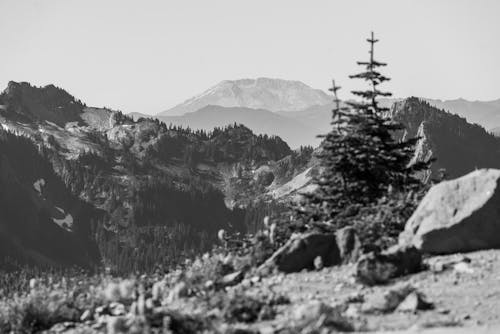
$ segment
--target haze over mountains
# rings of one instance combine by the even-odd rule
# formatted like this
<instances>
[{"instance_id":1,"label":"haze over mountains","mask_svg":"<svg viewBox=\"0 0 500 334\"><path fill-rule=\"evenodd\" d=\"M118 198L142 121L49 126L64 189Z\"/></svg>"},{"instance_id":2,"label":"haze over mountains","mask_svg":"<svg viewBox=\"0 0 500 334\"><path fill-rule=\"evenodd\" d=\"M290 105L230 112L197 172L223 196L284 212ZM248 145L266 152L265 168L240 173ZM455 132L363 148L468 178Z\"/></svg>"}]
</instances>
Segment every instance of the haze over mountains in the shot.
<instances>
[{"instance_id":1,"label":"haze over mountains","mask_svg":"<svg viewBox=\"0 0 500 334\"><path fill-rule=\"evenodd\" d=\"M303 145L317 146L320 141L316 135L327 133L330 127L331 113L333 106L330 95L321 90L312 88L299 81L265 78L252 79L225 80L203 92L170 109L159 113L155 117L166 123L196 129L209 130L216 126L222 126L235 123L242 123L257 134L277 135L284 139L293 149ZM500 99L493 101L468 101L463 99L443 100L421 98L431 105L465 118L470 123L477 123L493 133L499 132L500 122ZM399 98L381 99L382 104L389 107L403 99ZM131 113L134 118L152 116L138 113Z\"/></svg>"}]
</instances>

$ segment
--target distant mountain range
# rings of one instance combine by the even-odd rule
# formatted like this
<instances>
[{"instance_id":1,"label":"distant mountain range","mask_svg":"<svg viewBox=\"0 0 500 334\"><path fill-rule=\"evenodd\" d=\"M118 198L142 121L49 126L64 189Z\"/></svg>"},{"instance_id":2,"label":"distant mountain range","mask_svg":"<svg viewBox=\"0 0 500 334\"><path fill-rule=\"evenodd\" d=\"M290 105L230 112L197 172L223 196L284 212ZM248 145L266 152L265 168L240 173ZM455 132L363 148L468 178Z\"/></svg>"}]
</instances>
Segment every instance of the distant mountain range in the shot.
<instances>
[{"instance_id":1,"label":"distant mountain range","mask_svg":"<svg viewBox=\"0 0 500 334\"><path fill-rule=\"evenodd\" d=\"M155 117L168 124L187 126L193 129L210 129L216 126L222 126L235 123L241 123L248 127L255 133L281 136L293 149L303 145L317 146L320 142L316 135L326 133L330 130L331 112L333 106L330 96L321 90L312 88L301 82L267 78L227 80L220 83L200 94L174 107L155 116L133 113L133 118L146 117ZM468 101L463 99L449 100L440 100L421 98L433 106L465 118L470 123L476 123L495 134L500 133L500 100L490 101ZM404 99L381 99L383 105L390 107L395 103Z\"/></svg>"}]
</instances>

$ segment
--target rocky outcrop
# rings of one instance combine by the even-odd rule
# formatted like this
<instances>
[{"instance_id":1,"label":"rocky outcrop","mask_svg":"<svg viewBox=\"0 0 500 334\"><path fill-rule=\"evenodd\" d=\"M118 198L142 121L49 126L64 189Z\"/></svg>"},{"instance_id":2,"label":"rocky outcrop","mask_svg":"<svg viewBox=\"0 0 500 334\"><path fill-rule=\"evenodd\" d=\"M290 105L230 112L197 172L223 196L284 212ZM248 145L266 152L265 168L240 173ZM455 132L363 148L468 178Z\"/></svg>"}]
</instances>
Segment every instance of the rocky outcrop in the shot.
<instances>
[{"instance_id":1,"label":"rocky outcrop","mask_svg":"<svg viewBox=\"0 0 500 334\"><path fill-rule=\"evenodd\" d=\"M500 193L499 188L500 170L492 169L483 169L475 171L457 179L440 183L431 188L407 223L404 231L400 237L400 243L413 245L424 253L443 254L470 251L493 248L500 248Z\"/></svg>"},{"instance_id":2,"label":"rocky outcrop","mask_svg":"<svg viewBox=\"0 0 500 334\"><path fill-rule=\"evenodd\" d=\"M394 103L389 115L405 126L405 131L400 133L400 137L409 138L416 137L420 138L415 151L414 161L420 161L432 158L438 158L431 166L431 175L423 175L424 180L429 180L429 177L439 177L441 169L445 169L448 177L453 178L462 176L478 168L500 168L500 140L489 133L480 125L468 123L466 119L432 106L427 102L418 98L413 97Z\"/></svg>"}]
</instances>

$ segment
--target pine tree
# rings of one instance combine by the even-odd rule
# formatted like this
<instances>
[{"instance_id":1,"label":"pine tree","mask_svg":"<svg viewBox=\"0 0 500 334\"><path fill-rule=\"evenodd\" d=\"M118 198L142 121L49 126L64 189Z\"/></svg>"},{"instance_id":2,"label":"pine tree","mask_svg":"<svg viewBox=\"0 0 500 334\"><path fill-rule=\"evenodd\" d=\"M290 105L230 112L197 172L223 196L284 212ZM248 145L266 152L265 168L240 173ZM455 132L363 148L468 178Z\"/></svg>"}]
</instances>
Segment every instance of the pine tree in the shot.
<instances>
[{"instance_id":1,"label":"pine tree","mask_svg":"<svg viewBox=\"0 0 500 334\"><path fill-rule=\"evenodd\" d=\"M305 196L303 203L295 208L296 216L306 223L313 221L328 221L333 222L353 207L366 206L376 203L380 198L394 191L404 192L418 189L423 184L416 176L417 172L428 168L429 162L421 162L410 164L418 138L398 140L394 137L395 132L403 130L403 126L388 117L389 109L379 106L377 98L381 96L390 96L390 93L379 90L379 85L390 79L379 73L378 68L387 65L374 59L374 45L377 41L372 33L368 41L370 45L370 60L357 63L365 68L363 72L349 77L369 82L370 88L362 91L354 90L353 94L362 98L360 102L346 102L342 107L337 95L339 88L333 81L333 86L330 90L334 96L334 105L332 121L332 130L324 137L318 157L321 163L322 171L314 180L318 187L314 192Z\"/></svg>"}]
</instances>

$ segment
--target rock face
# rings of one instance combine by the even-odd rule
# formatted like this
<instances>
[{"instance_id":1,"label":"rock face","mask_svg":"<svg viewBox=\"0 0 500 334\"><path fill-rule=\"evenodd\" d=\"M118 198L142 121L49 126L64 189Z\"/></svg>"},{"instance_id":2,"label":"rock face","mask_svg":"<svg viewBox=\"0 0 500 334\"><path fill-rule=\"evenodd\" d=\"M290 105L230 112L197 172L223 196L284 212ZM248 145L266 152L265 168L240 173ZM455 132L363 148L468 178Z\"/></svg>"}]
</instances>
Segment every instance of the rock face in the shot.
<instances>
[{"instance_id":1,"label":"rock face","mask_svg":"<svg viewBox=\"0 0 500 334\"><path fill-rule=\"evenodd\" d=\"M401 134L403 138L419 137L415 153L414 160L422 161L431 158L438 158L432 163L430 175L422 175L426 181L431 177L437 177L443 167L450 178L460 177L478 168L500 168L500 140L478 125L469 123L462 117L437 109L426 102L417 98L409 98L394 104L391 110L391 116L405 126L405 130Z\"/></svg>"},{"instance_id":2,"label":"rock face","mask_svg":"<svg viewBox=\"0 0 500 334\"><path fill-rule=\"evenodd\" d=\"M423 252L434 254L443 254L472 251L481 249L500 248L500 190L498 186L500 175L500 170L492 169L481 169L454 180L443 182L431 188L407 223L404 231L400 236L400 243L413 245Z\"/></svg>"},{"instance_id":3,"label":"rock face","mask_svg":"<svg viewBox=\"0 0 500 334\"><path fill-rule=\"evenodd\" d=\"M304 269L311 270L315 268L314 264L316 257L321 257L322 263L325 267L341 264L341 258L339 249L337 245L335 234L311 233L309 234L297 236L291 239L260 267L261 270L271 270L275 268L280 271L287 273L298 272Z\"/></svg>"}]
</instances>

